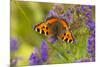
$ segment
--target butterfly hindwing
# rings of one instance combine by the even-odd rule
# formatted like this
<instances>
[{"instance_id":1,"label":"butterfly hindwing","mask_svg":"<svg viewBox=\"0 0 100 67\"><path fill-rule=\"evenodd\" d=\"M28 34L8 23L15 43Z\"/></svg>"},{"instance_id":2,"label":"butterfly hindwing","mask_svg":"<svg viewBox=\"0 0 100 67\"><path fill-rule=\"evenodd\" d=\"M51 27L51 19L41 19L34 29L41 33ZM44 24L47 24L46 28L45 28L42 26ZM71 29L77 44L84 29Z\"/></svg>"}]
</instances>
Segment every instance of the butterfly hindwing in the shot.
<instances>
[{"instance_id":1,"label":"butterfly hindwing","mask_svg":"<svg viewBox=\"0 0 100 67\"><path fill-rule=\"evenodd\" d=\"M73 43L74 41L73 35L72 35L71 31L67 31L58 35L58 38L63 40L64 41L69 43Z\"/></svg>"}]
</instances>

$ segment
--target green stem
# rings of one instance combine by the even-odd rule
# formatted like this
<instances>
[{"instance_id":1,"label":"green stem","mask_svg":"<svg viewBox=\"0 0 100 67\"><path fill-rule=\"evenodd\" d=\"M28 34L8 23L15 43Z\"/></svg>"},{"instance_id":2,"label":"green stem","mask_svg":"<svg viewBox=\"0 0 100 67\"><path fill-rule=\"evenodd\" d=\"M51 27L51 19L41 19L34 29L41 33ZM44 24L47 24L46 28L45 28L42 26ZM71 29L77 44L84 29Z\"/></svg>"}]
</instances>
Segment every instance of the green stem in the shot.
<instances>
[{"instance_id":1,"label":"green stem","mask_svg":"<svg viewBox=\"0 0 100 67\"><path fill-rule=\"evenodd\" d=\"M21 12L24 16L26 20L26 21L30 23L30 21L27 16L26 14L16 1L13 2L17 5L17 7Z\"/></svg>"}]
</instances>

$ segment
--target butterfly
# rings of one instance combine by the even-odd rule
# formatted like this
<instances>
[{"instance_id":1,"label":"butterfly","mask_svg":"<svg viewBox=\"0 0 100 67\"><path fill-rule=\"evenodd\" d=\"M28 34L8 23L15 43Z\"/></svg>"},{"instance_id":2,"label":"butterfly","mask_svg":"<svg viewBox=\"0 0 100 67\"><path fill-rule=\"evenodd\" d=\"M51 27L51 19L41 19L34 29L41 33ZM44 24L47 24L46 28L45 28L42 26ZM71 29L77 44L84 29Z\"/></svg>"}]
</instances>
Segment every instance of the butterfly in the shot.
<instances>
[{"instance_id":1,"label":"butterfly","mask_svg":"<svg viewBox=\"0 0 100 67\"><path fill-rule=\"evenodd\" d=\"M74 42L74 38L70 29L70 27L66 21L62 18L54 17L50 17L48 18L44 21L36 25L35 24L34 30L40 33L41 34L45 34L43 35L50 36L48 35L53 36L54 36L58 39L60 39L69 43L73 43Z\"/></svg>"}]
</instances>

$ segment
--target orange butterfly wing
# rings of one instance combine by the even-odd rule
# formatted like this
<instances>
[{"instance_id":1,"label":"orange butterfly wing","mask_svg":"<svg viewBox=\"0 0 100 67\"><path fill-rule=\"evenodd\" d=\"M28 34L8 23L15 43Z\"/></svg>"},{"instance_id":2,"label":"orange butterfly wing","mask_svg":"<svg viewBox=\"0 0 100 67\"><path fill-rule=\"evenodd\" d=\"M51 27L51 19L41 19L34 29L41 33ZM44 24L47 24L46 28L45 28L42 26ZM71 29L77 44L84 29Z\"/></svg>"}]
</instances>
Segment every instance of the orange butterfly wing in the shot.
<instances>
[{"instance_id":1,"label":"orange butterfly wing","mask_svg":"<svg viewBox=\"0 0 100 67\"><path fill-rule=\"evenodd\" d=\"M74 41L74 39L71 31L65 31L65 32L58 35L58 38L63 40L64 41L71 43L75 42Z\"/></svg>"},{"instance_id":2,"label":"orange butterfly wing","mask_svg":"<svg viewBox=\"0 0 100 67\"><path fill-rule=\"evenodd\" d=\"M48 35L52 33L48 27L47 26L45 22L43 22L39 24L34 27L34 30L40 33L41 34L43 34Z\"/></svg>"},{"instance_id":3,"label":"orange butterfly wing","mask_svg":"<svg viewBox=\"0 0 100 67\"><path fill-rule=\"evenodd\" d=\"M56 18L47 18L46 21L43 22L36 25L34 28L35 31L40 32L40 34L51 35L55 34L54 33L51 28L58 19ZM50 25L52 26L49 26Z\"/></svg>"},{"instance_id":4,"label":"orange butterfly wing","mask_svg":"<svg viewBox=\"0 0 100 67\"><path fill-rule=\"evenodd\" d=\"M55 17L51 17L47 19L46 22L48 24L53 24L58 22L56 21L60 22L61 26L66 29L68 29L69 24L68 26L68 24L64 19Z\"/></svg>"}]
</instances>

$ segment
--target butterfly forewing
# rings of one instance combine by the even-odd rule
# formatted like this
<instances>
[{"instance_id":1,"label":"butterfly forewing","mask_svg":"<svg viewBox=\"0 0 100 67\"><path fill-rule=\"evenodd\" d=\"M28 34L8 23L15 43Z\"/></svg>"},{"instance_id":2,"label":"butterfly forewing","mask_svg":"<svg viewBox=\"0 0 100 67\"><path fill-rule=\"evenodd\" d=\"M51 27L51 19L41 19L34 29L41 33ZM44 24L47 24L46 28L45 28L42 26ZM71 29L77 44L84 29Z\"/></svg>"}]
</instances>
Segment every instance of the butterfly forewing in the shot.
<instances>
[{"instance_id":1,"label":"butterfly forewing","mask_svg":"<svg viewBox=\"0 0 100 67\"><path fill-rule=\"evenodd\" d=\"M41 34L43 34L48 35L52 33L51 31L44 22L41 23L35 26L34 30L40 33Z\"/></svg>"}]
</instances>

